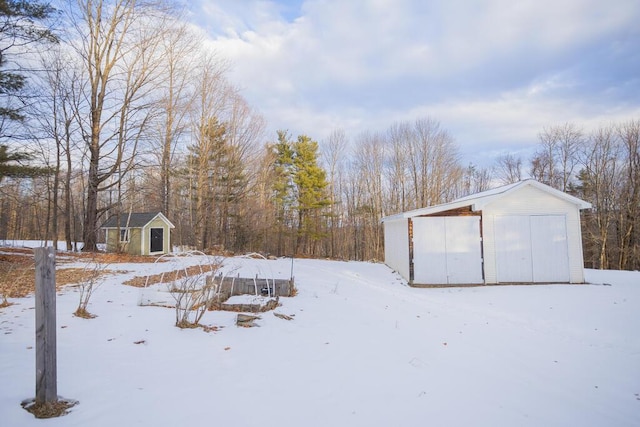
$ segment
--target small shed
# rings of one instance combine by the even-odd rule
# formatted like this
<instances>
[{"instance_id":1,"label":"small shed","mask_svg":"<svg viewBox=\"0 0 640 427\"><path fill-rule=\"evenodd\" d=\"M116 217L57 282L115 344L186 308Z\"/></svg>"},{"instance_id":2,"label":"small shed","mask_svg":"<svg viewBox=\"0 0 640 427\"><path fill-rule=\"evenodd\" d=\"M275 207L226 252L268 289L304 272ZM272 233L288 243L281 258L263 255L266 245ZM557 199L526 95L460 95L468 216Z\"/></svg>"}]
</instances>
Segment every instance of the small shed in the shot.
<instances>
[{"instance_id":1,"label":"small shed","mask_svg":"<svg viewBox=\"0 0 640 427\"><path fill-rule=\"evenodd\" d=\"M591 208L589 203L529 178L516 183L468 196L445 204L414 210L383 218L385 246L385 264L399 272L412 286L517 283L584 283L584 269L580 217L580 210Z\"/></svg>"},{"instance_id":2,"label":"small shed","mask_svg":"<svg viewBox=\"0 0 640 427\"><path fill-rule=\"evenodd\" d=\"M106 242L107 252L114 252L119 250L134 255L158 255L170 252L170 230L176 227L160 212L150 212L146 213L139 213L121 214L118 221L118 214L111 217L100 227L106 231Z\"/></svg>"}]
</instances>

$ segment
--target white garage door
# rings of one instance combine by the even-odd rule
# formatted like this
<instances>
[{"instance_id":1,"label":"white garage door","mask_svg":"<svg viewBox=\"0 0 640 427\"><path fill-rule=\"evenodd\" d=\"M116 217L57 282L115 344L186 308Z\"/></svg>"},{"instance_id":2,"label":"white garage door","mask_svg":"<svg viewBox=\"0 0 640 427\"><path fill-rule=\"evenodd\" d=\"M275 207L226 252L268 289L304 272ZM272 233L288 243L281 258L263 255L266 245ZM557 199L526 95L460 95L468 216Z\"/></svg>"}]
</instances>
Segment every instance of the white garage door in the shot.
<instances>
[{"instance_id":1,"label":"white garage door","mask_svg":"<svg viewBox=\"0 0 640 427\"><path fill-rule=\"evenodd\" d=\"M472 284L483 283L482 270L482 259L480 229L480 217L476 216L466 217L425 217L413 218L413 242L414 284Z\"/></svg>"},{"instance_id":2,"label":"white garage door","mask_svg":"<svg viewBox=\"0 0 640 427\"><path fill-rule=\"evenodd\" d=\"M521 216L497 216L494 220L497 273L498 282L506 283L513 282L569 282L569 268L566 223L565 215L544 215L528 216Z\"/></svg>"}]
</instances>

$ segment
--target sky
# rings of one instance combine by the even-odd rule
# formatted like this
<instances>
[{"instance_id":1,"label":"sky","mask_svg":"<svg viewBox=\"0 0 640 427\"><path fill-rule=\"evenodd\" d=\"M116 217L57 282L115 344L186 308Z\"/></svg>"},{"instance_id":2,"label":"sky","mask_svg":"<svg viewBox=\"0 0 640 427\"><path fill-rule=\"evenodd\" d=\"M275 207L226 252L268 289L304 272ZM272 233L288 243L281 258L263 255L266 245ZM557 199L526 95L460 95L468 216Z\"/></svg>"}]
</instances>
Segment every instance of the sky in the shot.
<instances>
[{"instance_id":1,"label":"sky","mask_svg":"<svg viewBox=\"0 0 640 427\"><path fill-rule=\"evenodd\" d=\"M321 142L339 128L353 141L363 132L384 132L395 123L427 118L435 119L454 137L465 163L488 166L500 155L510 154L527 158L534 150L540 132L546 127L572 123L589 132L597 127L640 118L640 3L636 0L520 0L352 0L196 0L189 3L190 20L205 30L213 47L232 63L228 78L241 89L247 101L267 119L267 131L275 140L276 129L286 129L293 135L305 134Z\"/></svg>"}]
</instances>

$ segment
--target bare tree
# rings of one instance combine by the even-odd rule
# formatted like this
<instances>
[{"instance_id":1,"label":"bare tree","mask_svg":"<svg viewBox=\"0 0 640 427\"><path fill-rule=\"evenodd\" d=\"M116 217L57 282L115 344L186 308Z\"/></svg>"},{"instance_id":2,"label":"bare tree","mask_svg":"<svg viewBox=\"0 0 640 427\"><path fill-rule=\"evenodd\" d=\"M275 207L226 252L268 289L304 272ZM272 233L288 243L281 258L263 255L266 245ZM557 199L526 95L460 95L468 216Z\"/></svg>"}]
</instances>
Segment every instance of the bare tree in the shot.
<instances>
[{"instance_id":1,"label":"bare tree","mask_svg":"<svg viewBox=\"0 0 640 427\"><path fill-rule=\"evenodd\" d=\"M81 123L89 154L86 203L83 234L84 250L92 251L96 250L98 223L101 213L108 209L99 207L99 193L120 184L122 178L133 166L138 144L149 122L151 101L149 95L159 62L157 48L163 30L163 17L152 4L130 0L94 1L89 0L70 1L68 11L71 24L77 35L72 43L83 64L88 81L86 97L88 121Z\"/></svg>"},{"instance_id":2,"label":"bare tree","mask_svg":"<svg viewBox=\"0 0 640 427\"><path fill-rule=\"evenodd\" d=\"M199 273L191 275L187 274L173 282L170 291L176 303L175 307L176 321L175 325L180 328L195 328L201 326L200 322L209 307L210 303L218 291L218 287L213 279L218 273L223 262L222 258L217 257L208 259L208 264L203 265L205 269Z\"/></svg>"},{"instance_id":3,"label":"bare tree","mask_svg":"<svg viewBox=\"0 0 640 427\"><path fill-rule=\"evenodd\" d=\"M260 158L260 151L261 140L264 136L265 122L264 118L249 106L245 99L236 90L229 95L230 105L225 119L226 137L226 148L227 154L217 197L218 215L217 238L219 242L233 250L240 250L250 241L251 215L251 196L254 192L253 187L258 184L258 166Z\"/></svg>"},{"instance_id":4,"label":"bare tree","mask_svg":"<svg viewBox=\"0 0 640 427\"><path fill-rule=\"evenodd\" d=\"M568 191L578 159L577 153L579 149L583 144L583 132L573 124L566 123L563 125L544 128L542 132L538 135L540 143L540 147L534 156L532 163L532 169L531 173L534 178L562 191Z\"/></svg>"},{"instance_id":5,"label":"bare tree","mask_svg":"<svg viewBox=\"0 0 640 427\"><path fill-rule=\"evenodd\" d=\"M610 252L608 247L617 209L617 199L620 168L620 149L613 126L599 128L593 133L582 151L582 161L583 169L580 175L583 197L591 202L593 206L593 212L589 215L587 228L586 243L594 248L593 252L595 256L598 268L605 269L610 267Z\"/></svg>"},{"instance_id":6,"label":"bare tree","mask_svg":"<svg viewBox=\"0 0 640 427\"><path fill-rule=\"evenodd\" d=\"M108 265L103 263L96 259L91 259L86 262L82 272L82 278L78 286L80 288L79 301L78 307L73 314L78 317L89 319L97 317L91 313L87 309L92 296L96 289L104 282L106 270Z\"/></svg>"},{"instance_id":7,"label":"bare tree","mask_svg":"<svg viewBox=\"0 0 640 427\"><path fill-rule=\"evenodd\" d=\"M382 245L382 228L379 221L384 215L384 192L383 179L385 156L385 143L382 135L365 132L358 136L355 142L355 149L353 156L352 173L350 177L350 202L348 206L354 244L353 253L357 259L367 259L380 258Z\"/></svg>"},{"instance_id":8,"label":"bare tree","mask_svg":"<svg viewBox=\"0 0 640 427\"><path fill-rule=\"evenodd\" d=\"M322 153L325 165L328 172L329 186L328 191L330 200L329 211L329 253L331 257L336 257L337 251L336 245L337 231L342 221L342 203L340 203L342 190L344 169L344 158L347 147L347 139L344 130L339 129L333 131L322 146Z\"/></svg>"},{"instance_id":9,"label":"bare tree","mask_svg":"<svg viewBox=\"0 0 640 427\"><path fill-rule=\"evenodd\" d=\"M387 138L389 146L389 157L387 169L387 177L389 192L389 205L386 210L386 213L391 214L402 212L416 206L409 201L409 157L407 147L407 141L409 140L411 131L408 123L396 123L390 127L387 134Z\"/></svg>"},{"instance_id":10,"label":"bare tree","mask_svg":"<svg viewBox=\"0 0 640 427\"><path fill-rule=\"evenodd\" d=\"M639 213L640 205L640 120L632 120L627 122L619 124L616 129L622 152L622 162L624 162L624 175L622 179L623 183L621 187L619 215L617 228L618 232L619 258L617 269L640 269L640 217Z\"/></svg>"},{"instance_id":11,"label":"bare tree","mask_svg":"<svg viewBox=\"0 0 640 427\"><path fill-rule=\"evenodd\" d=\"M159 151L161 208L166 216L170 216L171 212L170 198L172 197L171 180L173 161L177 142L187 129L190 110L194 99L194 88L191 82L191 72L195 65L198 54L198 45L200 41L185 23L176 19L168 22L168 29L162 35L162 42L161 46L163 77L162 83L159 87L163 93L160 100L161 107L159 140L161 149Z\"/></svg>"},{"instance_id":12,"label":"bare tree","mask_svg":"<svg viewBox=\"0 0 640 427\"><path fill-rule=\"evenodd\" d=\"M222 154L219 150L223 144L226 132L224 123L220 120L225 114L229 106L228 100L233 90L224 78L225 65L215 54L209 53L202 61L195 72L197 98L194 104L194 112L192 118L192 128L193 142L190 147L191 154L189 158L188 175L192 182L190 186L193 192L189 198L194 202L191 206L191 220L194 230L199 230L196 240L197 246L201 249L207 249L212 243L212 236L213 220L212 216L213 198L212 190L218 183L218 176L213 169L212 163L218 154Z\"/></svg>"},{"instance_id":13,"label":"bare tree","mask_svg":"<svg viewBox=\"0 0 640 427\"><path fill-rule=\"evenodd\" d=\"M489 189L491 184L492 175L489 169L477 166L472 163L470 163L468 167L464 170L461 184L460 197L484 191Z\"/></svg>"},{"instance_id":14,"label":"bare tree","mask_svg":"<svg viewBox=\"0 0 640 427\"><path fill-rule=\"evenodd\" d=\"M457 147L448 132L440 128L440 124L435 120L427 118L417 120L409 133L408 147L410 171L415 199L418 207L431 206L451 200L455 195L455 188L462 176L462 169L459 164L459 155Z\"/></svg>"},{"instance_id":15,"label":"bare tree","mask_svg":"<svg viewBox=\"0 0 640 427\"><path fill-rule=\"evenodd\" d=\"M71 184L74 165L72 161L73 153L80 138L78 127L78 113L81 101L79 96L82 91L83 80L73 57L63 49L54 49L42 56L42 64L45 71L42 78L40 102L37 110L36 119L45 137L55 142L55 158L52 194L51 238L56 248L58 237L58 225L60 213L62 213L64 233L67 250L72 250L72 236L71 232L72 214L72 207ZM61 207L59 199L60 192L65 196Z\"/></svg>"},{"instance_id":16,"label":"bare tree","mask_svg":"<svg viewBox=\"0 0 640 427\"><path fill-rule=\"evenodd\" d=\"M516 157L510 154L507 154L500 156L496 159L495 174L502 184L511 184L522 180L522 161L520 157Z\"/></svg>"}]
</instances>

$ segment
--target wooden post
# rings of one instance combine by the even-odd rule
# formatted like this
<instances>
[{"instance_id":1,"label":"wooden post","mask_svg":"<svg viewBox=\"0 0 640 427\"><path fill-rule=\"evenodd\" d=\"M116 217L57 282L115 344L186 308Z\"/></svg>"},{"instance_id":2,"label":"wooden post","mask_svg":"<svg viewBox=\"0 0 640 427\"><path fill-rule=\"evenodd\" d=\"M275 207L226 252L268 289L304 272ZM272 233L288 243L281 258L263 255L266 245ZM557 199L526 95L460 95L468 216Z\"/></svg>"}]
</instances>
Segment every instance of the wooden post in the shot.
<instances>
[{"instance_id":1,"label":"wooden post","mask_svg":"<svg viewBox=\"0 0 640 427\"><path fill-rule=\"evenodd\" d=\"M36 404L58 401L57 390L56 330L56 291L55 268L55 251L53 247L35 248L35 283L36 337Z\"/></svg>"}]
</instances>

